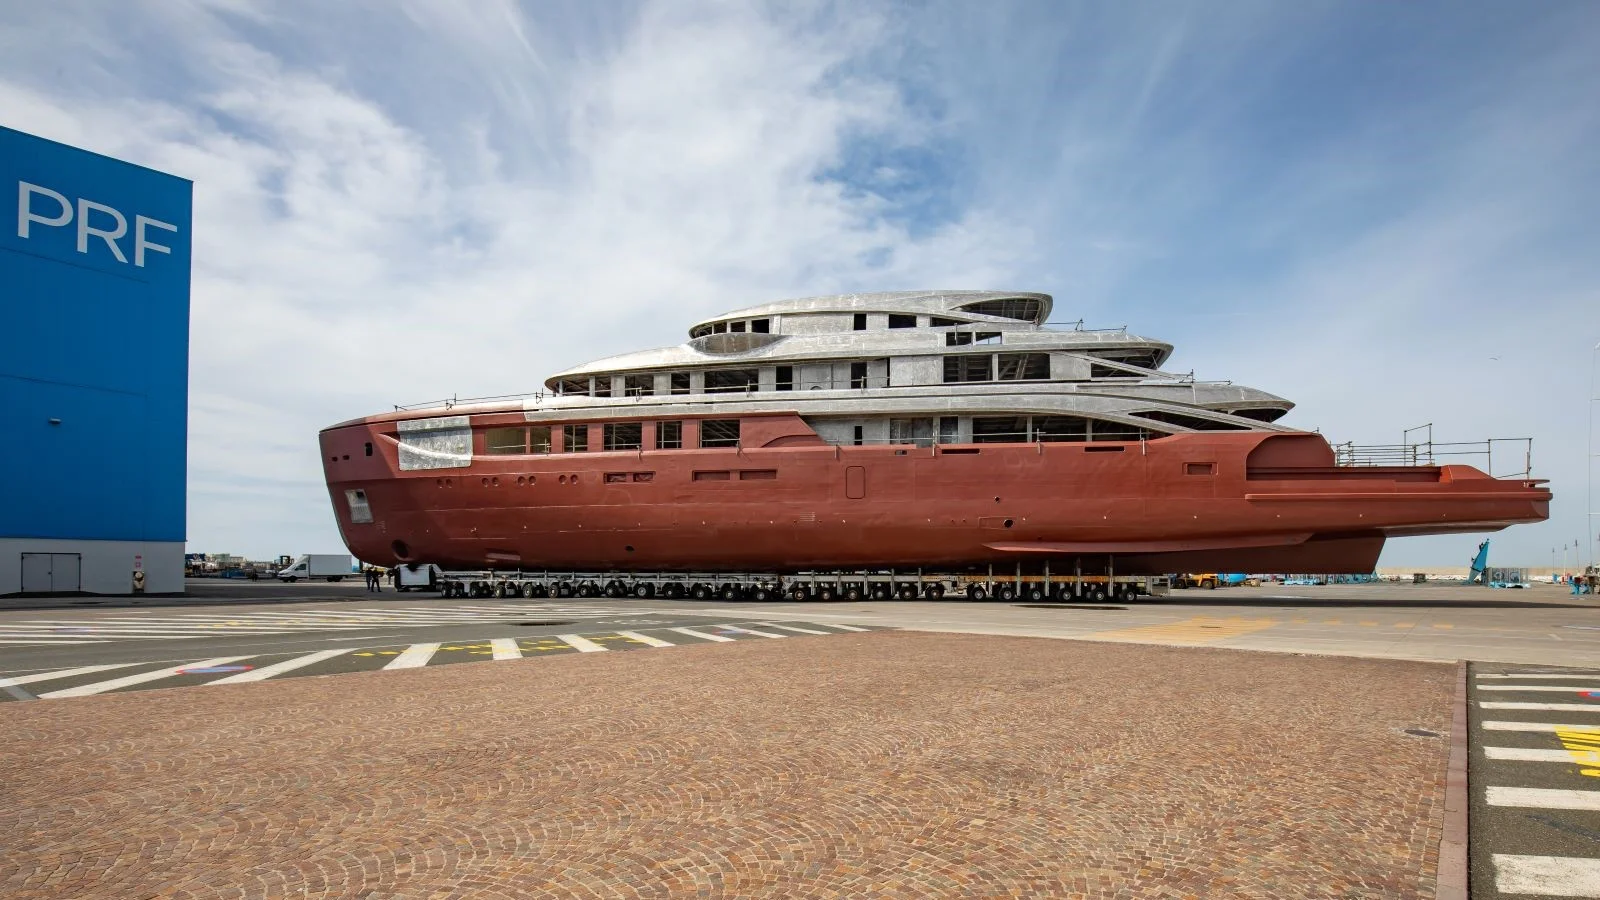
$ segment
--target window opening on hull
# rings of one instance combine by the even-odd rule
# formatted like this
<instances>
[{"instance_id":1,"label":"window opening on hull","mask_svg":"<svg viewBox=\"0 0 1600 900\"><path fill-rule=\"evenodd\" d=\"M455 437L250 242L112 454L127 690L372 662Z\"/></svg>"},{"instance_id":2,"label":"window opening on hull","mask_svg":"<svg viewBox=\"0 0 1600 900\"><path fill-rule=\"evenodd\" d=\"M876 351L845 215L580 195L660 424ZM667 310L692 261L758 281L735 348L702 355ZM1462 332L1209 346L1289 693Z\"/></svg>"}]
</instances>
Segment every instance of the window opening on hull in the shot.
<instances>
[{"instance_id":1,"label":"window opening on hull","mask_svg":"<svg viewBox=\"0 0 1600 900\"><path fill-rule=\"evenodd\" d=\"M1237 430L1248 430L1248 426L1242 424L1220 421L1168 411L1153 410L1135 412L1130 415L1155 421L1202 431Z\"/></svg>"},{"instance_id":2,"label":"window opening on hull","mask_svg":"<svg viewBox=\"0 0 1600 900\"><path fill-rule=\"evenodd\" d=\"M642 423L634 422L632 423L608 423L603 426L603 448L608 451L631 450L638 450L642 448Z\"/></svg>"},{"instance_id":3,"label":"window opening on hull","mask_svg":"<svg viewBox=\"0 0 1600 900\"><path fill-rule=\"evenodd\" d=\"M930 327L938 328L939 327L947 327L965 324L959 320L943 317L934 316L930 318Z\"/></svg>"},{"instance_id":4,"label":"window opening on hull","mask_svg":"<svg viewBox=\"0 0 1600 900\"><path fill-rule=\"evenodd\" d=\"M864 426L856 425L853 429L853 441L854 445L862 445L864 442Z\"/></svg>"},{"instance_id":5,"label":"window opening on hull","mask_svg":"<svg viewBox=\"0 0 1600 900\"><path fill-rule=\"evenodd\" d=\"M653 481L654 472L634 472L631 479L635 482L644 483Z\"/></svg>"},{"instance_id":6,"label":"window opening on hull","mask_svg":"<svg viewBox=\"0 0 1600 900\"><path fill-rule=\"evenodd\" d=\"M907 418L903 419L889 419L889 444L907 444L922 447L929 447L933 445L934 423L932 418Z\"/></svg>"},{"instance_id":7,"label":"window opening on hull","mask_svg":"<svg viewBox=\"0 0 1600 900\"><path fill-rule=\"evenodd\" d=\"M987 354L966 354L944 357L944 383L975 382L992 381L992 357Z\"/></svg>"},{"instance_id":8,"label":"window opening on hull","mask_svg":"<svg viewBox=\"0 0 1600 900\"><path fill-rule=\"evenodd\" d=\"M1005 298L981 301L960 306L960 310L974 314L1001 317L1033 322L1038 318L1042 308L1040 300L1025 298Z\"/></svg>"},{"instance_id":9,"label":"window opening on hull","mask_svg":"<svg viewBox=\"0 0 1600 900\"><path fill-rule=\"evenodd\" d=\"M564 452L572 453L581 452L586 452L588 448L588 425L563 425L562 430Z\"/></svg>"},{"instance_id":10,"label":"window opening on hull","mask_svg":"<svg viewBox=\"0 0 1600 900\"><path fill-rule=\"evenodd\" d=\"M690 373L684 372L676 372L670 374L670 393L673 395L686 395L691 393L691 382Z\"/></svg>"},{"instance_id":11,"label":"window opening on hull","mask_svg":"<svg viewBox=\"0 0 1600 900\"><path fill-rule=\"evenodd\" d=\"M730 332L735 332L742 333L746 331L747 323L743 321L730 322L729 329Z\"/></svg>"},{"instance_id":12,"label":"window opening on hull","mask_svg":"<svg viewBox=\"0 0 1600 900\"><path fill-rule=\"evenodd\" d=\"M705 372L705 393L753 392L759 388L759 372L754 369L712 369Z\"/></svg>"},{"instance_id":13,"label":"window opening on hull","mask_svg":"<svg viewBox=\"0 0 1600 900\"><path fill-rule=\"evenodd\" d=\"M914 315L902 314L889 314L888 319L888 328L893 329L913 328L917 327L917 317Z\"/></svg>"},{"instance_id":14,"label":"window opening on hull","mask_svg":"<svg viewBox=\"0 0 1600 900\"><path fill-rule=\"evenodd\" d=\"M663 421L657 423L656 434L656 449L681 449L683 445L682 438L682 421Z\"/></svg>"},{"instance_id":15,"label":"window opening on hull","mask_svg":"<svg viewBox=\"0 0 1600 900\"><path fill-rule=\"evenodd\" d=\"M609 397L613 396L612 383L612 377L608 375L595 377L592 395L598 397Z\"/></svg>"},{"instance_id":16,"label":"window opening on hull","mask_svg":"<svg viewBox=\"0 0 1600 900\"><path fill-rule=\"evenodd\" d=\"M690 335L691 339L697 339L711 334L712 332L711 326L707 325L708 326L701 326L691 330Z\"/></svg>"},{"instance_id":17,"label":"window opening on hull","mask_svg":"<svg viewBox=\"0 0 1600 900\"><path fill-rule=\"evenodd\" d=\"M557 381L556 392L562 395L588 395L590 386L589 378L570 378Z\"/></svg>"},{"instance_id":18,"label":"window opening on hull","mask_svg":"<svg viewBox=\"0 0 1600 900\"><path fill-rule=\"evenodd\" d=\"M702 448L738 447L740 438L740 420L736 419L729 420L704 420L701 424L701 435L700 444Z\"/></svg>"},{"instance_id":19,"label":"window opening on hull","mask_svg":"<svg viewBox=\"0 0 1600 900\"><path fill-rule=\"evenodd\" d=\"M750 331L754 333L770 333L770 320L765 318L751 320L750 325Z\"/></svg>"},{"instance_id":20,"label":"window opening on hull","mask_svg":"<svg viewBox=\"0 0 1600 900\"><path fill-rule=\"evenodd\" d=\"M1231 413L1236 416L1269 423L1273 422L1287 414L1288 409L1269 407L1267 408L1260 408L1235 410Z\"/></svg>"},{"instance_id":21,"label":"window opening on hull","mask_svg":"<svg viewBox=\"0 0 1600 900\"><path fill-rule=\"evenodd\" d=\"M865 362L851 362L850 387L854 389L867 388L868 370L868 364Z\"/></svg>"},{"instance_id":22,"label":"window opening on hull","mask_svg":"<svg viewBox=\"0 0 1600 900\"><path fill-rule=\"evenodd\" d=\"M370 457L373 455L373 444L370 442L365 442L365 456Z\"/></svg>"},{"instance_id":23,"label":"window opening on hull","mask_svg":"<svg viewBox=\"0 0 1600 900\"><path fill-rule=\"evenodd\" d=\"M1009 443L1115 441L1139 441L1148 435L1145 429L1112 421L1073 416L986 416L972 418L973 443Z\"/></svg>"},{"instance_id":24,"label":"window opening on hull","mask_svg":"<svg viewBox=\"0 0 1600 900\"><path fill-rule=\"evenodd\" d=\"M653 375L625 375L624 396L649 396L655 394L655 379Z\"/></svg>"},{"instance_id":25,"label":"window opening on hull","mask_svg":"<svg viewBox=\"0 0 1600 900\"><path fill-rule=\"evenodd\" d=\"M780 391L791 391L794 387L793 366L777 366L775 372L775 390Z\"/></svg>"},{"instance_id":26,"label":"window opening on hull","mask_svg":"<svg viewBox=\"0 0 1600 900\"><path fill-rule=\"evenodd\" d=\"M949 416L939 418L938 444L950 444L957 443L959 439L959 417Z\"/></svg>"},{"instance_id":27,"label":"window opening on hull","mask_svg":"<svg viewBox=\"0 0 1600 900\"><path fill-rule=\"evenodd\" d=\"M728 326L726 322L713 323L712 329L712 333L726 333L728 329Z\"/></svg>"},{"instance_id":28,"label":"window opening on hull","mask_svg":"<svg viewBox=\"0 0 1600 900\"><path fill-rule=\"evenodd\" d=\"M1049 357L1047 353L1002 353L997 355L998 369L998 380L1049 380Z\"/></svg>"},{"instance_id":29,"label":"window opening on hull","mask_svg":"<svg viewBox=\"0 0 1600 900\"><path fill-rule=\"evenodd\" d=\"M1185 474L1196 476L1208 476L1215 474L1215 464L1210 462L1202 463L1189 462L1185 464Z\"/></svg>"},{"instance_id":30,"label":"window opening on hull","mask_svg":"<svg viewBox=\"0 0 1600 900\"><path fill-rule=\"evenodd\" d=\"M548 454L552 452L551 426L530 426L528 430L529 434L529 452L535 454Z\"/></svg>"},{"instance_id":31,"label":"window opening on hull","mask_svg":"<svg viewBox=\"0 0 1600 900\"><path fill-rule=\"evenodd\" d=\"M486 429L485 434L485 452L491 455L518 455L527 453L527 427L499 427Z\"/></svg>"},{"instance_id":32,"label":"window opening on hull","mask_svg":"<svg viewBox=\"0 0 1600 900\"><path fill-rule=\"evenodd\" d=\"M867 330L867 315L863 313L858 313L853 315L852 330L859 331Z\"/></svg>"},{"instance_id":33,"label":"window opening on hull","mask_svg":"<svg viewBox=\"0 0 1600 900\"><path fill-rule=\"evenodd\" d=\"M725 471L694 471L692 475L692 480L697 481L726 481L731 480L731 472Z\"/></svg>"},{"instance_id":34,"label":"window opening on hull","mask_svg":"<svg viewBox=\"0 0 1600 900\"><path fill-rule=\"evenodd\" d=\"M1000 343L1002 336L1000 332L982 332L959 331L955 332L947 332L945 336L947 346L962 346L980 344Z\"/></svg>"},{"instance_id":35,"label":"window opening on hull","mask_svg":"<svg viewBox=\"0 0 1600 900\"><path fill-rule=\"evenodd\" d=\"M604 480L605 483L624 483L628 481L629 473L605 473Z\"/></svg>"}]
</instances>

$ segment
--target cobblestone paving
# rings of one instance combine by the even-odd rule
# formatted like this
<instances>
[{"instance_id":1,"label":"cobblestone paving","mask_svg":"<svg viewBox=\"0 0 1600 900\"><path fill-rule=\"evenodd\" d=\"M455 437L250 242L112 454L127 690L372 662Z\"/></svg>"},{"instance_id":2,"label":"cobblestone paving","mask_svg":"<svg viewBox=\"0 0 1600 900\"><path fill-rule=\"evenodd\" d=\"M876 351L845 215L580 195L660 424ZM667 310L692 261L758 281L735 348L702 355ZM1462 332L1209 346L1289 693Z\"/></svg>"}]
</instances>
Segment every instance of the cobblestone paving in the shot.
<instances>
[{"instance_id":1,"label":"cobblestone paving","mask_svg":"<svg viewBox=\"0 0 1600 900\"><path fill-rule=\"evenodd\" d=\"M10 704L0 714L0 895L9 898L249 898L780 897L1431 898L1441 824L1453 666L1038 639L882 632L815 641L769 641L385 672ZM1440 732L1440 738L1406 736L1408 726Z\"/></svg>"}]
</instances>

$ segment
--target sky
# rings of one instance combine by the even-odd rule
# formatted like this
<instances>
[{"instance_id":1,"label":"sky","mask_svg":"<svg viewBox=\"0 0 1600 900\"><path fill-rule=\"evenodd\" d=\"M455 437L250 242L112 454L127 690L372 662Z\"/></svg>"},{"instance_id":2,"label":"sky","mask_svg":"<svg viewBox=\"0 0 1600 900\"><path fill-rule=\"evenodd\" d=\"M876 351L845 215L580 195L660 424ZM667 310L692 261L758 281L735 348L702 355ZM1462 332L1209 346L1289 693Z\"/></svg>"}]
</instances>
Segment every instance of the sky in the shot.
<instances>
[{"instance_id":1,"label":"sky","mask_svg":"<svg viewBox=\"0 0 1600 900\"><path fill-rule=\"evenodd\" d=\"M1533 471L1556 491L1550 521L1494 534L1490 564L1546 566L1570 544L1589 544L1589 426L1600 309L1600 7L1589 0L1506 2L861 2L317 2L313 0L110 0L52 3L0 2L0 124L184 176L195 182L188 549L264 558L340 547L315 445L319 428L417 401L537 391L547 375L593 358L682 342L692 320L777 299L850 291L988 288L1052 293L1058 320L1121 327L1177 345L1168 369L1258 387L1299 404L1282 423L1320 431L1334 442L1399 443L1403 429L1431 422L1435 441L1533 437ZM1465 565L1481 537L1458 535L1391 541L1381 566ZM1522 468L1497 456L1495 475Z\"/></svg>"}]
</instances>

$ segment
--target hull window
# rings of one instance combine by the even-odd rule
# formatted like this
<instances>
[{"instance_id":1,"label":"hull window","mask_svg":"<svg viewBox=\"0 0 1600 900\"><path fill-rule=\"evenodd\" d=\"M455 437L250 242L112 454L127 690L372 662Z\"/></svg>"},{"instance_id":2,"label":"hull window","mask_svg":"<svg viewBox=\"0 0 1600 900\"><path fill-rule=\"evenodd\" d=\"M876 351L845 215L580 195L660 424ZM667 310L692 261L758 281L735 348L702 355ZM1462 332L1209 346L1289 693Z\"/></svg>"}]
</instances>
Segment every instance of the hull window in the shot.
<instances>
[{"instance_id":1,"label":"hull window","mask_svg":"<svg viewBox=\"0 0 1600 900\"><path fill-rule=\"evenodd\" d=\"M983 301L962 305L961 310L975 314L1015 319L1025 321L1037 321L1042 311L1041 301L1029 298L1009 298Z\"/></svg>"},{"instance_id":2,"label":"hull window","mask_svg":"<svg viewBox=\"0 0 1600 900\"><path fill-rule=\"evenodd\" d=\"M944 383L979 382L992 381L992 357L987 354L968 354L944 357Z\"/></svg>"},{"instance_id":3,"label":"hull window","mask_svg":"<svg viewBox=\"0 0 1600 900\"><path fill-rule=\"evenodd\" d=\"M679 372L670 374L670 393L673 395L686 395L691 393L691 385L690 374L686 372Z\"/></svg>"},{"instance_id":4,"label":"hull window","mask_svg":"<svg viewBox=\"0 0 1600 900\"><path fill-rule=\"evenodd\" d=\"M570 378L561 380L556 385L556 393L563 395L585 395L589 393L591 381L587 378Z\"/></svg>"},{"instance_id":5,"label":"hull window","mask_svg":"<svg viewBox=\"0 0 1600 900\"><path fill-rule=\"evenodd\" d=\"M863 331L867 330L867 315L863 313L858 313L853 315L852 329L856 331Z\"/></svg>"},{"instance_id":6,"label":"hull window","mask_svg":"<svg viewBox=\"0 0 1600 900\"><path fill-rule=\"evenodd\" d=\"M910 419L890 419L889 426L890 436L888 441L892 444L905 444L928 447L933 445L933 420L929 418L912 418Z\"/></svg>"},{"instance_id":7,"label":"hull window","mask_svg":"<svg viewBox=\"0 0 1600 900\"><path fill-rule=\"evenodd\" d=\"M917 317L914 315L900 314L889 314L888 319L888 328L893 329L913 328L917 327Z\"/></svg>"},{"instance_id":8,"label":"hull window","mask_svg":"<svg viewBox=\"0 0 1600 900\"><path fill-rule=\"evenodd\" d=\"M1049 380L1049 356L1045 353L1000 353L998 357L998 380Z\"/></svg>"},{"instance_id":9,"label":"hull window","mask_svg":"<svg viewBox=\"0 0 1600 900\"><path fill-rule=\"evenodd\" d=\"M697 471L693 472L692 479L695 481L727 481L731 479L729 471L724 470L722 471Z\"/></svg>"},{"instance_id":10,"label":"hull window","mask_svg":"<svg viewBox=\"0 0 1600 900\"><path fill-rule=\"evenodd\" d=\"M1134 416L1164 423L1202 431L1229 430L1248 430L1248 426L1237 423L1225 422L1194 416L1164 411L1142 411L1132 413Z\"/></svg>"},{"instance_id":11,"label":"hull window","mask_svg":"<svg viewBox=\"0 0 1600 900\"><path fill-rule=\"evenodd\" d=\"M777 366L775 373L775 389L779 391L791 391L794 387L793 366Z\"/></svg>"},{"instance_id":12,"label":"hull window","mask_svg":"<svg viewBox=\"0 0 1600 900\"><path fill-rule=\"evenodd\" d=\"M865 362L851 362L850 388L855 389L861 389L868 387L868 364Z\"/></svg>"},{"instance_id":13,"label":"hull window","mask_svg":"<svg viewBox=\"0 0 1600 900\"><path fill-rule=\"evenodd\" d=\"M606 451L635 450L642 449L642 423L611 423L603 425L603 446Z\"/></svg>"},{"instance_id":14,"label":"hull window","mask_svg":"<svg viewBox=\"0 0 1600 900\"><path fill-rule=\"evenodd\" d=\"M948 416L939 418L939 428L938 443L943 444L953 444L959 442L959 417Z\"/></svg>"},{"instance_id":15,"label":"hull window","mask_svg":"<svg viewBox=\"0 0 1600 900\"><path fill-rule=\"evenodd\" d=\"M738 447L740 438L740 420L706 420L701 423L701 437L700 444L702 448Z\"/></svg>"},{"instance_id":16,"label":"hull window","mask_svg":"<svg viewBox=\"0 0 1600 900\"><path fill-rule=\"evenodd\" d=\"M518 455L527 453L527 427L504 427L502 428L490 428L485 431L485 453L492 455Z\"/></svg>"},{"instance_id":17,"label":"hull window","mask_svg":"<svg viewBox=\"0 0 1600 900\"><path fill-rule=\"evenodd\" d=\"M973 417L973 443L1026 443L1030 441L1029 417Z\"/></svg>"},{"instance_id":18,"label":"hull window","mask_svg":"<svg viewBox=\"0 0 1600 900\"><path fill-rule=\"evenodd\" d=\"M588 448L588 425L567 425L562 427L563 449L567 453L586 452Z\"/></svg>"},{"instance_id":19,"label":"hull window","mask_svg":"<svg viewBox=\"0 0 1600 900\"><path fill-rule=\"evenodd\" d=\"M1002 335L998 332L982 332L960 331L960 332L946 332L946 346L961 346L977 344L999 343Z\"/></svg>"},{"instance_id":20,"label":"hull window","mask_svg":"<svg viewBox=\"0 0 1600 900\"><path fill-rule=\"evenodd\" d=\"M547 426L530 426L529 431L529 452L536 454L548 454L552 452L552 441L551 428Z\"/></svg>"},{"instance_id":21,"label":"hull window","mask_svg":"<svg viewBox=\"0 0 1600 900\"><path fill-rule=\"evenodd\" d=\"M649 396L655 394L654 375L626 375L625 379L624 392L625 396Z\"/></svg>"},{"instance_id":22,"label":"hull window","mask_svg":"<svg viewBox=\"0 0 1600 900\"><path fill-rule=\"evenodd\" d=\"M754 333L770 333L770 320L765 318L751 320L750 325L750 331Z\"/></svg>"},{"instance_id":23,"label":"hull window","mask_svg":"<svg viewBox=\"0 0 1600 900\"><path fill-rule=\"evenodd\" d=\"M681 449L683 445L682 434L682 421L665 421L657 423L655 449Z\"/></svg>"}]
</instances>

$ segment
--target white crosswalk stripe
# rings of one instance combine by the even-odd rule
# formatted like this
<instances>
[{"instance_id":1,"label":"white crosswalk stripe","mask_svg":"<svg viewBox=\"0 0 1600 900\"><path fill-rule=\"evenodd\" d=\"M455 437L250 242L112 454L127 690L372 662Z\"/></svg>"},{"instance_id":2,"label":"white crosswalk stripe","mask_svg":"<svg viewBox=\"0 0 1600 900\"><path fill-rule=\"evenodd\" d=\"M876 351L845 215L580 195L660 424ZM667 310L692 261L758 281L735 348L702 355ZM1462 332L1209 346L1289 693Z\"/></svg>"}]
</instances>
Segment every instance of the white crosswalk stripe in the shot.
<instances>
[{"instance_id":1,"label":"white crosswalk stripe","mask_svg":"<svg viewBox=\"0 0 1600 900\"><path fill-rule=\"evenodd\" d=\"M92 683L40 694L40 699L52 699L89 696L180 675L186 669L197 669L224 665L250 658L249 656L236 656L211 659L169 667L101 682Z\"/></svg>"},{"instance_id":2,"label":"white crosswalk stripe","mask_svg":"<svg viewBox=\"0 0 1600 900\"><path fill-rule=\"evenodd\" d=\"M731 642L735 639L726 636L713 634L684 627L675 627L670 630L703 640L717 642Z\"/></svg>"},{"instance_id":3,"label":"white crosswalk stripe","mask_svg":"<svg viewBox=\"0 0 1600 900\"><path fill-rule=\"evenodd\" d=\"M805 628L776 623L764 623L755 623L765 627L774 628L807 634L818 635L824 635L832 633L816 629Z\"/></svg>"},{"instance_id":4,"label":"white crosswalk stripe","mask_svg":"<svg viewBox=\"0 0 1600 900\"><path fill-rule=\"evenodd\" d=\"M1531 685L1479 685L1477 689L1481 691L1551 692L1574 693L1592 692L1600 694L1600 686Z\"/></svg>"},{"instance_id":5,"label":"white crosswalk stripe","mask_svg":"<svg viewBox=\"0 0 1600 900\"><path fill-rule=\"evenodd\" d=\"M1488 710L1530 710L1553 711L1570 711L1600 713L1600 703L1586 704L1544 703L1518 702L1501 702L1479 701L1479 707Z\"/></svg>"},{"instance_id":6,"label":"white crosswalk stripe","mask_svg":"<svg viewBox=\"0 0 1600 900\"><path fill-rule=\"evenodd\" d=\"M1507 673L1503 674L1491 673L1480 673L1475 676L1481 680L1526 679L1572 680L1577 679L1589 679L1600 677L1597 673L1586 672L1557 674L1553 673Z\"/></svg>"},{"instance_id":7,"label":"white crosswalk stripe","mask_svg":"<svg viewBox=\"0 0 1600 900\"><path fill-rule=\"evenodd\" d=\"M116 664L102 664L36 673L0 679L0 686L9 686L29 684L44 681L83 676L113 669L130 667L139 664L135 663L118 663Z\"/></svg>"},{"instance_id":8,"label":"white crosswalk stripe","mask_svg":"<svg viewBox=\"0 0 1600 900\"><path fill-rule=\"evenodd\" d=\"M521 650L515 638L499 638L490 640L493 660L504 660L521 658L522 654Z\"/></svg>"},{"instance_id":9,"label":"white crosswalk stripe","mask_svg":"<svg viewBox=\"0 0 1600 900\"><path fill-rule=\"evenodd\" d=\"M1562 749L1485 747L1486 758L1496 760L1569 763L1575 762L1575 752Z\"/></svg>"},{"instance_id":10,"label":"white crosswalk stripe","mask_svg":"<svg viewBox=\"0 0 1600 900\"><path fill-rule=\"evenodd\" d=\"M731 625L721 625L720 628L737 632L770 638L782 639L788 637L787 635L755 629Z\"/></svg>"},{"instance_id":11,"label":"white crosswalk stripe","mask_svg":"<svg viewBox=\"0 0 1600 900\"><path fill-rule=\"evenodd\" d=\"M633 631L619 631L615 633L622 637L657 648L675 646L667 641Z\"/></svg>"},{"instance_id":12,"label":"white crosswalk stripe","mask_svg":"<svg viewBox=\"0 0 1600 900\"><path fill-rule=\"evenodd\" d=\"M269 679L278 675L304 667L351 652L354 648L344 648L320 651L280 662L249 671L227 676L206 684L210 685L255 682Z\"/></svg>"},{"instance_id":13,"label":"white crosswalk stripe","mask_svg":"<svg viewBox=\"0 0 1600 900\"><path fill-rule=\"evenodd\" d=\"M1589 725L1554 723L1532 722L1498 721L1489 720L1481 722L1481 727L1486 730L1495 731L1548 732L1565 731L1600 735L1600 725Z\"/></svg>"},{"instance_id":14,"label":"white crosswalk stripe","mask_svg":"<svg viewBox=\"0 0 1600 900\"><path fill-rule=\"evenodd\" d=\"M1537 895L1568 898L1600 898L1600 859L1524 855L1492 854L1496 872L1495 887L1502 895Z\"/></svg>"},{"instance_id":15,"label":"white crosswalk stripe","mask_svg":"<svg viewBox=\"0 0 1600 900\"><path fill-rule=\"evenodd\" d=\"M581 652L597 652L604 651L608 648L575 634L564 634L555 636L560 640L568 644Z\"/></svg>"},{"instance_id":16,"label":"white crosswalk stripe","mask_svg":"<svg viewBox=\"0 0 1600 900\"><path fill-rule=\"evenodd\" d=\"M425 667L442 644L435 642L415 644L409 646L383 668L387 670Z\"/></svg>"},{"instance_id":17,"label":"white crosswalk stripe","mask_svg":"<svg viewBox=\"0 0 1600 900\"><path fill-rule=\"evenodd\" d=\"M1493 806L1570 810L1600 811L1600 790L1577 790L1490 786L1486 790L1486 801Z\"/></svg>"}]
</instances>

